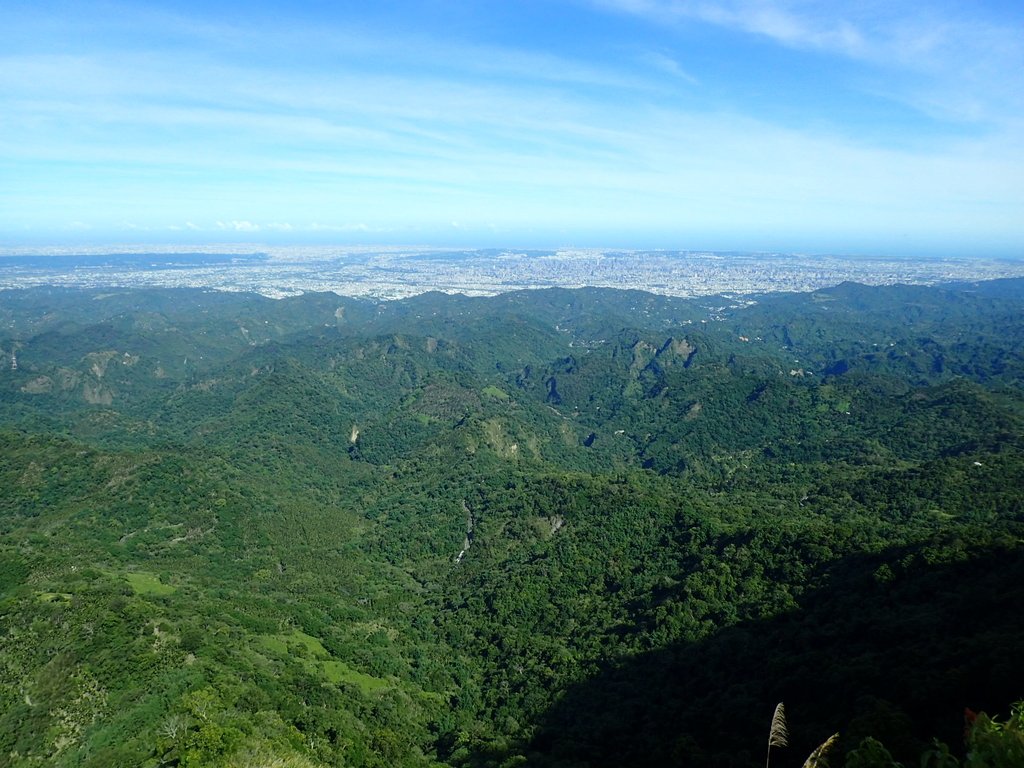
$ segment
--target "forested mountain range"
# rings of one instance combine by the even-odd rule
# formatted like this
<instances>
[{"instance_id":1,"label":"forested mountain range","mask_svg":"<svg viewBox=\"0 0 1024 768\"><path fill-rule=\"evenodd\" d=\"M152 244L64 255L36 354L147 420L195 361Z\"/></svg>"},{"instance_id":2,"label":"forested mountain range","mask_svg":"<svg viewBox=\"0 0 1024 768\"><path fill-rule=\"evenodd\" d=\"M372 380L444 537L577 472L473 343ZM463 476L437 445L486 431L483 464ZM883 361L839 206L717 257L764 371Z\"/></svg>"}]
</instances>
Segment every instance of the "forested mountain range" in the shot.
<instances>
[{"instance_id":1,"label":"forested mountain range","mask_svg":"<svg viewBox=\"0 0 1024 768\"><path fill-rule=\"evenodd\" d=\"M684 299L605 289L524 291L483 299L432 293L385 304L318 293L285 299L197 290L29 290L0 292L0 766L114 766L749 766L762 760L773 706L784 699L790 718L790 748L772 751L771 766L796 766L831 733L841 733L831 765L872 736L908 766L938 737L962 754L963 708L1004 715L1024 694L1024 324L1024 280L933 287L841 285L814 293Z\"/></svg>"}]
</instances>

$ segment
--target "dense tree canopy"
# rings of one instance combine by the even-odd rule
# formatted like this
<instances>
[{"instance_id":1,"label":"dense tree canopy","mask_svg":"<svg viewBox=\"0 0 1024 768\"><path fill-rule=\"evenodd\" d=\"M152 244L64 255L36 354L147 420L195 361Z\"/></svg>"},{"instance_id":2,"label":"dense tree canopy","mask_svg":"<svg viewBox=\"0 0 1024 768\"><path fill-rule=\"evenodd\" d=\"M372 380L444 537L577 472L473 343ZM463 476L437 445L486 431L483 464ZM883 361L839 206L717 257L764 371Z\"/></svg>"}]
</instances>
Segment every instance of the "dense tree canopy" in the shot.
<instances>
[{"instance_id":1,"label":"dense tree canopy","mask_svg":"<svg viewBox=\"0 0 1024 768\"><path fill-rule=\"evenodd\" d=\"M974 750L1013 748L1021 721L1006 718L1024 683L1024 284L1008 282L939 288L842 286L809 294L758 297L757 303L675 299L607 290L519 292L484 300L432 294L386 305L323 294L280 300L196 291L11 291L0 293L0 350L18 359L0 371L0 765L111 766L746 766L762 760L771 708L784 699L790 716L790 748L772 755L772 766L796 765L836 730L833 766L915 765L938 737L963 758L963 708L990 713L970 741Z\"/></svg>"}]
</instances>

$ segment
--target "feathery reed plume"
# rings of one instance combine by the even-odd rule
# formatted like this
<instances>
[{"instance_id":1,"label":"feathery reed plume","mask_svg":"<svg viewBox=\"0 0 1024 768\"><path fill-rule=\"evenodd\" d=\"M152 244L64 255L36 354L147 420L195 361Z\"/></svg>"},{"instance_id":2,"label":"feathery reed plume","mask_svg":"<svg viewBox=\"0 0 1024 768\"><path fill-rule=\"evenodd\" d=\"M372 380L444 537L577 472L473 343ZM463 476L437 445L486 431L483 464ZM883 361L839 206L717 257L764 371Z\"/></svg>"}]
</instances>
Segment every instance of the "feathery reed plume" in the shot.
<instances>
[{"instance_id":1,"label":"feathery reed plume","mask_svg":"<svg viewBox=\"0 0 1024 768\"><path fill-rule=\"evenodd\" d=\"M826 755L830 749L834 746L839 736L838 732L831 736L811 753L801 768L828 768L828 761Z\"/></svg>"},{"instance_id":2,"label":"feathery reed plume","mask_svg":"<svg viewBox=\"0 0 1024 768\"><path fill-rule=\"evenodd\" d=\"M784 705L781 701L776 707L772 719L768 741L768 747L766 759L766 768L768 768L770 757L770 751L772 747L784 747L788 745L788 733Z\"/></svg>"}]
</instances>

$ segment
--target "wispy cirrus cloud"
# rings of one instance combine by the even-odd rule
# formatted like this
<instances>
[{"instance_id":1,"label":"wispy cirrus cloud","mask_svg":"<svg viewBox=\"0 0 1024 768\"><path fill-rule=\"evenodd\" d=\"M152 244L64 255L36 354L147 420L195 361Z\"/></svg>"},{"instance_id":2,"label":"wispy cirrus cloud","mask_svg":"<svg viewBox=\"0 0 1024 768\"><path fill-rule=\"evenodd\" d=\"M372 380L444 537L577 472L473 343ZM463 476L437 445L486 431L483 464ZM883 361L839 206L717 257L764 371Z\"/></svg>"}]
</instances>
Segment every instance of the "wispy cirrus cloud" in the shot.
<instances>
[{"instance_id":1,"label":"wispy cirrus cloud","mask_svg":"<svg viewBox=\"0 0 1024 768\"><path fill-rule=\"evenodd\" d=\"M981 47L998 56L1021 51L1019 31L983 14L984 5L966 6L960 13L951 13L947 6L925 3L836 3L829 0L592 0L599 7L667 23L691 19L756 34L796 48L823 50L855 58L897 60L906 64L915 62L926 65L956 46L963 46L976 54Z\"/></svg>"},{"instance_id":2,"label":"wispy cirrus cloud","mask_svg":"<svg viewBox=\"0 0 1024 768\"><path fill-rule=\"evenodd\" d=\"M866 42L857 27L845 19L823 19L820 15L809 13L805 3L801 12L781 2L767 2L760 0L721 0L717 2L682 0L596 0L600 6L664 22L675 22L686 19L693 19L764 36L786 44L803 47L835 49L848 54L857 54L865 49Z\"/></svg>"},{"instance_id":3,"label":"wispy cirrus cloud","mask_svg":"<svg viewBox=\"0 0 1024 768\"><path fill-rule=\"evenodd\" d=\"M874 91L900 99L936 116L971 121L1016 119L1024 118L1024 10L982 3L955 5L932 3L837 3L826 0L594 0L595 6L664 24L701 22L764 38L786 47L863 62L900 77L896 81L881 79Z\"/></svg>"},{"instance_id":4,"label":"wispy cirrus cloud","mask_svg":"<svg viewBox=\"0 0 1024 768\"><path fill-rule=\"evenodd\" d=\"M700 84L699 79L683 68L681 64L675 59L659 51L647 51L641 55L641 60L654 68L695 86Z\"/></svg>"}]
</instances>

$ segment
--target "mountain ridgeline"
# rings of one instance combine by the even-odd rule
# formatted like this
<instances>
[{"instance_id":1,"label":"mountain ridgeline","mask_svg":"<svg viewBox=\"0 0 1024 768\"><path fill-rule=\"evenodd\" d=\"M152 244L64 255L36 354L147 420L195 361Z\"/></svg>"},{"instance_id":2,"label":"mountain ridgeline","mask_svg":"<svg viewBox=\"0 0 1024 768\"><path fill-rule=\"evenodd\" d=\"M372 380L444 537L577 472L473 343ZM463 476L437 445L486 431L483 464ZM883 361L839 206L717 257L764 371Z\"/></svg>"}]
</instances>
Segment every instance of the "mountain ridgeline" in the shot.
<instances>
[{"instance_id":1,"label":"mountain ridgeline","mask_svg":"<svg viewBox=\"0 0 1024 768\"><path fill-rule=\"evenodd\" d=\"M386 304L319 293L284 299L196 290L25 290L0 292L0 766L118 766L415 766L584 768L677 765L716 768L760 764L773 706L784 699L790 717L789 749L772 749L771 766L796 766L834 731L841 734L831 765L887 765L868 736L913 766L937 737L961 754L964 707L1005 716L1024 690L1024 353L1024 280L934 287L842 285L813 293L683 299L604 289L525 291L484 298L429 294Z\"/></svg>"}]
</instances>

